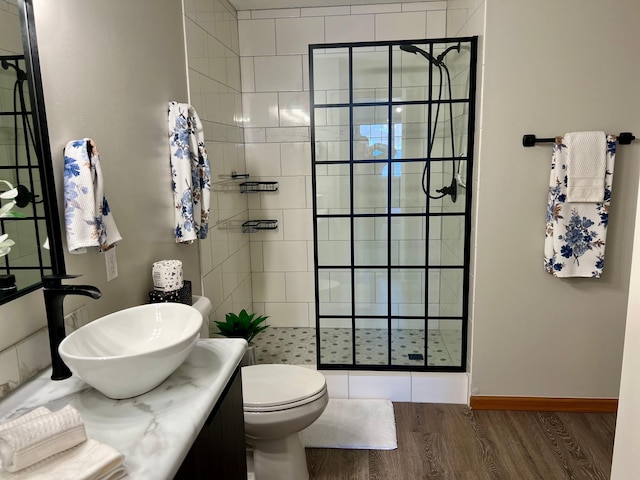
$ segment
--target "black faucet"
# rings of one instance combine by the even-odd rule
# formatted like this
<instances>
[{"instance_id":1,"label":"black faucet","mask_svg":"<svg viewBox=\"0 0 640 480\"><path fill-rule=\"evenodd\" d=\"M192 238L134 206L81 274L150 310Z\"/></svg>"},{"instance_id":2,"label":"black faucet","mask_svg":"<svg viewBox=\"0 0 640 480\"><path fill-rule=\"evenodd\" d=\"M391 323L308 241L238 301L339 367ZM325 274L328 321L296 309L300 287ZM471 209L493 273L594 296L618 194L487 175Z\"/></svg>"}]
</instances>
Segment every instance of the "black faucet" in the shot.
<instances>
[{"instance_id":1,"label":"black faucet","mask_svg":"<svg viewBox=\"0 0 640 480\"><path fill-rule=\"evenodd\" d=\"M58 351L58 347L66 335L64 320L63 300L68 295L79 295L88 296L94 299L100 298L102 294L98 288L88 285L63 285L61 280L75 278L81 275L44 275L42 279L51 353L52 365L51 380L62 380L70 377L72 373L61 358Z\"/></svg>"}]
</instances>

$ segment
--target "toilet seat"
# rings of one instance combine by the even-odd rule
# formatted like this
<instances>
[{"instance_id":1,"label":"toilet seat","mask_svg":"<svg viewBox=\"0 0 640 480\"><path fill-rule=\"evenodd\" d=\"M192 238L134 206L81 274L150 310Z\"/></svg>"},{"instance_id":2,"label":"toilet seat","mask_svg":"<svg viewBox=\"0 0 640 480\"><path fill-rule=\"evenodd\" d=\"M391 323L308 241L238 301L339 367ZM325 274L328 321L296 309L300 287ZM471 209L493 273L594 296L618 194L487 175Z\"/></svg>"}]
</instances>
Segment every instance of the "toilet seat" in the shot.
<instances>
[{"instance_id":1,"label":"toilet seat","mask_svg":"<svg viewBox=\"0 0 640 480\"><path fill-rule=\"evenodd\" d=\"M242 367L243 401L244 412L265 412L285 410L307 404L316 400L326 394L326 380L322 374L314 370L293 365L275 364L265 364Z\"/></svg>"}]
</instances>

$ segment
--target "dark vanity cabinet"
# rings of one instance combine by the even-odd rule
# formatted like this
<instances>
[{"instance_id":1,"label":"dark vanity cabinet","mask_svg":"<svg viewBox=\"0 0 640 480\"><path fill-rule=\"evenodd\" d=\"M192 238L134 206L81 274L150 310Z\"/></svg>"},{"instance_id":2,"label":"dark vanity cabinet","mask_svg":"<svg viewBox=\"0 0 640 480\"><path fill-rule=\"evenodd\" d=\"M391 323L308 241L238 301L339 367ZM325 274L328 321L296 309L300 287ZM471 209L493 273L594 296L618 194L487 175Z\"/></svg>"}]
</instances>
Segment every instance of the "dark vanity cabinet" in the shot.
<instances>
[{"instance_id":1,"label":"dark vanity cabinet","mask_svg":"<svg viewBox=\"0 0 640 480\"><path fill-rule=\"evenodd\" d=\"M174 480L198 480L203 479L230 480L243 480L247 478L242 392L241 369L237 368L211 413L175 477Z\"/></svg>"}]
</instances>

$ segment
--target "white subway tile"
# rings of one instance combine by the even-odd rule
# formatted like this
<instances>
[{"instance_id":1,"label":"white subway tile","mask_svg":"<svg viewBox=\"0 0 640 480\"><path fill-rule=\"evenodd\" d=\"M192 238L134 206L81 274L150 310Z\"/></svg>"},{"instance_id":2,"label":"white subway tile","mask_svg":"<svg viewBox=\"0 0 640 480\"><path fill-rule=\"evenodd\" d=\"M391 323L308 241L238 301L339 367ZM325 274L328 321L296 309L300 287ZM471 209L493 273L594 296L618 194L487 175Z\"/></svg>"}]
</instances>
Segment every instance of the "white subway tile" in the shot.
<instances>
[{"instance_id":1,"label":"white subway tile","mask_svg":"<svg viewBox=\"0 0 640 480\"><path fill-rule=\"evenodd\" d=\"M255 273L256 272L261 272L264 270L263 261L263 251L262 247L264 242L252 241L250 242L251 254L251 271Z\"/></svg>"},{"instance_id":2,"label":"white subway tile","mask_svg":"<svg viewBox=\"0 0 640 480\"><path fill-rule=\"evenodd\" d=\"M308 307L306 303L265 303L265 313L270 317L268 321L271 326L288 327L308 327Z\"/></svg>"},{"instance_id":3,"label":"white subway tile","mask_svg":"<svg viewBox=\"0 0 640 480\"><path fill-rule=\"evenodd\" d=\"M336 398L345 399L349 398L349 378L347 372L335 371L320 371L325 377L330 398Z\"/></svg>"},{"instance_id":4,"label":"white subway tile","mask_svg":"<svg viewBox=\"0 0 640 480\"><path fill-rule=\"evenodd\" d=\"M279 100L279 109L280 127L301 126L305 126L310 125L309 108L309 92L281 92L278 94Z\"/></svg>"},{"instance_id":5,"label":"white subway tile","mask_svg":"<svg viewBox=\"0 0 640 480\"><path fill-rule=\"evenodd\" d=\"M264 209L298 209L306 207L306 194L305 177L281 177L279 180L279 188L277 192L261 194L261 207Z\"/></svg>"},{"instance_id":6,"label":"white subway tile","mask_svg":"<svg viewBox=\"0 0 640 480\"><path fill-rule=\"evenodd\" d=\"M291 142L310 141L310 134L309 127L283 127L279 128L266 128L266 142Z\"/></svg>"},{"instance_id":7,"label":"white subway tile","mask_svg":"<svg viewBox=\"0 0 640 480\"><path fill-rule=\"evenodd\" d=\"M391 373L377 372L359 372L349 371L349 398L371 398L386 399L399 402L409 402L411 399L411 377L409 372L395 372Z\"/></svg>"},{"instance_id":8,"label":"white subway tile","mask_svg":"<svg viewBox=\"0 0 640 480\"><path fill-rule=\"evenodd\" d=\"M420 39L426 37L426 12L407 12L403 13L392 13L376 15L375 22L375 41L387 40Z\"/></svg>"},{"instance_id":9,"label":"white subway tile","mask_svg":"<svg viewBox=\"0 0 640 480\"><path fill-rule=\"evenodd\" d=\"M351 6L351 15L364 14L398 12L402 11L400 2L395 4L388 4L366 5L355 5Z\"/></svg>"},{"instance_id":10,"label":"white subway tile","mask_svg":"<svg viewBox=\"0 0 640 480\"><path fill-rule=\"evenodd\" d=\"M307 244L303 241L285 241L281 242L263 242L263 259L265 272L280 272L303 271L307 271Z\"/></svg>"},{"instance_id":11,"label":"white subway tile","mask_svg":"<svg viewBox=\"0 0 640 480\"><path fill-rule=\"evenodd\" d=\"M247 93L242 95L244 123L248 127L276 127L279 125L278 110L278 97L277 93Z\"/></svg>"},{"instance_id":12,"label":"white subway tile","mask_svg":"<svg viewBox=\"0 0 640 480\"><path fill-rule=\"evenodd\" d=\"M268 18L281 18L296 17L300 17L300 8L287 8L285 9L275 9L255 10L251 11L251 18L255 19Z\"/></svg>"},{"instance_id":13,"label":"white subway tile","mask_svg":"<svg viewBox=\"0 0 640 480\"><path fill-rule=\"evenodd\" d=\"M244 136L245 142L250 143L257 143L266 141L266 132L265 128L247 128L249 127L243 129Z\"/></svg>"},{"instance_id":14,"label":"white subway tile","mask_svg":"<svg viewBox=\"0 0 640 480\"><path fill-rule=\"evenodd\" d=\"M435 373L411 372L412 390L411 402L418 403L436 403L459 404L466 404L468 396L468 375L465 373Z\"/></svg>"},{"instance_id":15,"label":"white subway tile","mask_svg":"<svg viewBox=\"0 0 640 480\"><path fill-rule=\"evenodd\" d=\"M446 27L446 22L447 12L444 10L439 10L435 11L431 11L427 12L426 25L426 38L443 38L447 36Z\"/></svg>"},{"instance_id":16,"label":"white subway tile","mask_svg":"<svg viewBox=\"0 0 640 480\"><path fill-rule=\"evenodd\" d=\"M313 272L288 272L285 274L286 288L286 302L313 302L315 298L314 287L314 276Z\"/></svg>"},{"instance_id":17,"label":"white subway tile","mask_svg":"<svg viewBox=\"0 0 640 480\"><path fill-rule=\"evenodd\" d=\"M252 177L277 176L281 176L280 165L280 144L274 143L256 143L252 144L246 144L245 150L247 171Z\"/></svg>"},{"instance_id":18,"label":"white subway tile","mask_svg":"<svg viewBox=\"0 0 640 480\"><path fill-rule=\"evenodd\" d=\"M313 44L324 43L325 39L324 34L324 17L305 17L307 18L284 19L276 19L276 50L278 55L300 54L304 54L308 53L308 45Z\"/></svg>"},{"instance_id":19,"label":"white subway tile","mask_svg":"<svg viewBox=\"0 0 640 480\"><path fill-rule=\"evenodd\" d=\"M327 43L353 42L366 41L373 41L375 37L375 32L374 15L354 15L350 16L343 16L327 17L325 20L325 34Z\"/></svg>"},{"instance_id":20,"label":"white subway tile","mask_svg":"<svg viewBox=\"0 0 640 480\"><path fill-rule=\"evenodd\" d=\"M285 273L281 272L261 273L256 272L251 274L252 280L253 300L259 302L286 302L285 277Z\"/></svg>"},{"instance_id":21,"label":"white subway tile","mask_svg":"<svg viewBox=\"0 0 640 480\"><path fill-rule=\"evenodd\" d=\"M240 54L242 56L272 55L276 54L275 20L271 19L261 19L259 20L242 20L238 21Z\"/></svg>"},{"instance_id":22,"label":"white subway tile","mask_svg":"<svg viewBox=\"0 0 640 480\"><path fill-rule=\"evenodd\" d=\"M287 209L283 211L284 237L285 240L313 240L312 210L307 209Z\"/></svg>"},{"instance_id":23,"label":"white subway tile","mask_svg":"<svg viewBox=\"0 0 640 480\"><path fill-rule=\"evenodd\" d=\"M282 175L286 176L311 175L311 158L310 143L306 142L295 142L293 143L281 143L281 167Z\"/></svg>"},{"instance_id":24,"label":"white subway tile","mask_svg":"<svg viewBox=\"0 0 640 480\"><path fill-rule=\"evenodd\" d=\"M257 92L269 92L298 91L302 90L302 58L298 55L292 56L276 56L256 57L254 60L255 82L255 88Z\"/></svg>"},{"instance_id":25,"label":"white subway tile","mask_svg":"<svg viewBox=\"0 0 640 480\"><path fill-rule=\"evenodd\" d=\"M253 57L241 57L241 78L242 92L244 93L255 92L255 81L254 66Z\"/></svg>"},{"instance_id":26,"label":"white subway tile","mask_svg":"<svg viewBox=\"0 0 640 480\"><path fill-rule=\"evenodd\" d=\"M428 2L422 2L402 3L402 11L418 11L441 10L447 10L447 1L430 1Z\"/></svg>"},{"instance_id":27,"label":"white subway tile","mask_svg":"<svg viewBox=\"0 0 640 480\"><path fill-rule=\"evenodd\" d=\"M338 6L336 7L309 7L301 9L301 16L304 17L322 16L349 15L351 10L349 6Z\"/></svg>"}]
</instances>

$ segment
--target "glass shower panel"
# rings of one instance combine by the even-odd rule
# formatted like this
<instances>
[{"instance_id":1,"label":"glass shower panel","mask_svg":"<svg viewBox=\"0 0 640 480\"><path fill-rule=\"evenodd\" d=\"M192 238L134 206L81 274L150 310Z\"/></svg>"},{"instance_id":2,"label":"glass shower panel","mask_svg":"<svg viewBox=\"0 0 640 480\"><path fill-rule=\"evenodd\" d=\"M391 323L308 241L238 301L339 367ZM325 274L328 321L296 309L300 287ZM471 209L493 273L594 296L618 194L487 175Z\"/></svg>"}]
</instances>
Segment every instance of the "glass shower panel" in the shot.
<instances>
[{"instance_id":1,"label":"glass shower panel","mask_svg":"<svg viewBox=\"0 0 640 480\"><path fill-rule=\"evenodd\" d=\"M347 164L337 164L333 165L316 165L316 209L318 214L349 214L351 205L350 196L350 166Z\"/></svg>"},{"instance_id":2,"label":"glass shower panel","mask_svg":"<svg viewBox=\"0 0 640 480\"><path fill-rule=\"evenodd\" d=\"M415 266L425 265L425 260L426 248L425 244L426 234L424 217L410 217L396 216L391 219L391 235L392 251L397 252L397 254L392 265L402 266L406 266L410 265Z\"/></svg>"},{"instance_id":3,"label":"glass shower panel","mask_svg":"<svg viewBox=\"0 0 640 480\"><path fill-rule=\"evenodd\" d=\"M333 316L338 315L351 315L352 311L351 271L347 269L324 269L319 272L318 278L319 308L321 315Z\"/></svg>"},{"instance_id":4,"label":"glass shower panel","mask_svg":"<svg viewBox=\"0 0 640 480\"><path fill-rule=\"evenodd\" d=\"M395 115L398 119L394 132L401 140L401 146L394 158L412 159L422 159L427 157L428 151L427 135L428 119L428 106L420 104L415 105L410 105L394 106Z\"/></svg>"},{"instance_id":5,"label":"glass shower panel","mask_svg":"<svg viewBox=\"0 0 640 480\"><path fill-rule=\"evenodd\" d=\"M425 361L424 353L425 351L425 338L427 338L425 324L425 320L405 319L398 319L398 326L392 330L391 334L392 365L407 366L425 366Z\"/></svg>"},{"instance_id":6,"label":"glass shower panel","mask_svg":"<svg viewBox=\"0 0 640 480\"><path fill-rule=\"evenodd\" d=\"M450 366L459 367L463 366L462 349L463 321L460 319L447 319L437 321L438 328L429 331L429 364L436 366Z\"/></svg>"},{"instance_id":7,"label":"glass shower panel","mask_svg":"<svg viewBox=\"0 0 640 480\"><path fill-rule=\"evenodd\" d=\"M365 47L353 47L353 103L385 102L389 100L389 57L388 48L381 49L365 46Z\"/></svg>"},{"instance_id":8,"label":"glass shower panel","mask_svg":"<svg viewBox=\"0 0 640 480\"><path fill-rule=\"evenodd\" d=\"M383 213L387 211L388 195L388 183L386 171L389 165L386 163L368 163L354 164L353 169L353 181L354 213L359 214L364 214Z\"/></svg>"},{"instance_id":9,"label":"glass shower panel","mask_svg":"<svg viewBox=\"0 0 640 480\"><path fill-rule=\"evenodd\" d=\"M386 319L366 318L356 319L355 339L356 349L356 365L387 365L389 361L388 353L389 333L388 325Z\"/></svg>"},{"instance_id":10,"label":"glass shower panel","mask_svg":"<svg viewBox=\"0 0 640 480\"><path fill-rule=\"evenodd\" d=\"M460 268L439 269L439 282L437 291L438 297L439 315L449 317L458 317L462 316L462 312L464 289L464 270ZM429 285L429 295L431 295L431 282ZM428 299L431 303L432 298Z\"/></svg>"},{"instance_id":11,"label":"glass shower panel","mask_svg":"<svg viewBox=\"0 0 640 480\"><path fill-rule=\"evenodd\" d=\"M378 219L371 217L357 218L354 218L354 264L357 266L386 266L388 262L387 243L387 231L381 228L375 229L376 222L384 221L386 224L386 218L382 219Z\"/></svg>"},{"instance_id":12,"label":"glass shower panel","mask_svg":"<svg viewBox=\"0 0 640 480\"><path fill-rule=\"evenodd\" d=\"M332 107L318 107L314 109L315 135L315 151L316 161L350 161L350 149L351 141L349 132L350 128L350 113L348 108Z\"/></svg>"},{"instance_id":13,"label":"glass shower panel","mask_svg":"<svg viewBox=\"0 0 640 480\"><path fill-rule=\"evenodd\" d=\"M438 40L370 42L337 45L341 50L332 51L328 46L311 47L310 62L328 70L330 79L317 72L309 78L314 97L314 117L312 121L315 249L317 292L316 306L320 368L386 369L464 371L466 323L468 294L464 289L468 282L470 204L465 185L472 168L476 38ZM318 80L322 88L318 91L313 82Z\"/></svg>"},{"instance_id":14,"label":"glass shower panel","mask_svg":"<svg viewBox=\"0 0 640 480\"><path fill-rule=\"evenodd\" d=\"M465 226L466 220L464 215L457 215L455 216L445 216L441 217L441 238L432 240L438 242L441 251L440 264L443 265L460 266L464 265ZM430 238L432 238L430 231Z\"/></svg>"},{"instance_id":15,"label":"glass shower panel","mask_svg":"<svg viewBox=\"0 0 640 480\"><path fill-rule=\"evenodd\" d=\"M353 331L350 320L342 318L324 318L320 320L318 329L319 347L319 355L321 363L329 365L344 365L352 364L353 360Z\"/></svg>"},{"instance_id":16,"label":"glass shower panel","mask_svg":"<svg viewBox=\"0 0 640 480\"><path fill-rule=\"evenodd\" d=\"M349 62L348 49L344 48L326 48L328 49L315 50L313 56L313 81L314 87L313 92L315 105L328 104L345 103L349 103Z\"/></svg>"},{"instance_id":17,"label":"glass shower panel","mask_svg":"<svg viewBox=\"0 0 640 480\"><path fill-rule=\"evenodd\" d=\"M355 283L354 288L355 314L358 316L384 316L388 315L388 275L386 269L371 269L364 268L360 269L356 269L354 277Z\"/></svg>"},{"instance_id":18,"label":"glass shower panel","mask_svg":"<svg viewBox=\"0 0 640 480\"><path fill-rule=\"evenodd\" d=\"M413 306L422 306L425 302L425 274L424 270L418 269L391 269L391 303L393 312L401 310L406 311L411 310Z\"/></svg>"},{"instance_id":19,"label":"glass shower panel","mask_svg":"<svg viewBox=\"0 0 640 480\"><path fill-rule=\"evenodd\" d=\"M333 266L351 265L351 241L350 218L328 218L322 217L317 219L318 245L318 267Z\"/></svg>"}]
</instances>

